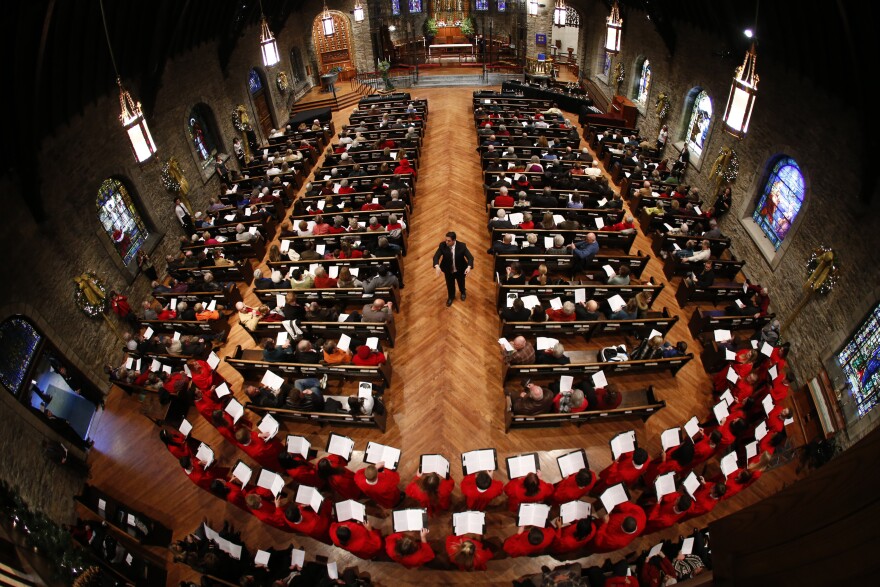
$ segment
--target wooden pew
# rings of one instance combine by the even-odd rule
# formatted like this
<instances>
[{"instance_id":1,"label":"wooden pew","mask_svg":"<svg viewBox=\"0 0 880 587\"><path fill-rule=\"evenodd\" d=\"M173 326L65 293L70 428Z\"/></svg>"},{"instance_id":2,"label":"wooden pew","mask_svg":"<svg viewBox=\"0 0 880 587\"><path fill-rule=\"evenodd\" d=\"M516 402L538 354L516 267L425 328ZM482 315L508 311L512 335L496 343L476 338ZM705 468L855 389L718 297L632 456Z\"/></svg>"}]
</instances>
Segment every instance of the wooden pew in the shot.
<instances>
[{"instance_id":1,"label":"wooden pew","mask_svg":"<svg viewBox=\"0 0 880 587\"><path fill-rule=\"evenodd\" d=\"M572 270L571 252L563 255L537 254L495 255L494 271L499 275L504 274L507 266L513 262L519 262L523 270L534 270L541 264L546 264L550 271L564 272ZM604 254L600 252L584 268L585 272L604 274L601 268L605 265L615 266L625 264L629 266L633 277L639 279L650 258L638 251L636 255Z\"/></svg>"},{"instance_id":2,"label":"wooden pew","mask_svg":"<svg viewBox=\"0 0 880 587\"><path fill-rule=\"evenodd\" d=\"M498 207L489 205L489 218L496 218L498 209L504 209L509 214L530 212L533 216L533 221L537 223L542 219L544 213L548 212L554 215L561 215L567 220L577 221L583 228L585 232L593 231L598 235L596 222L597 218L602 220L607 227L622 221L626 213L623 209L603 208L566 208L562 207L556 208L535 206L525 207ZM537 231L541 229L532 229L527 232Z\"/></svg>"},{"instance_id":3,"label":"wooden pew","mask_svg":"<svg viewBox=\"0 0 880 587\"><path fill-rule=\"evenodd\" d=\"M583 336L585 340L590 340L595 336L611 335L620 336L624 334L639 331L644 337L654 330L658 331L665 338L669 331L679 321L679 316L670 316L668 309L663 308L661 312L650 312L647 317L638 319L616 320L608 319L604 320L586 321L557 322L548 320L543 322L509 322L502 320L500 331L502 337L511 338L518 336L524 336L528 338L539 336L557 337L562 336Z\"/></svg>"},{"instance_id":4,"label":"wooden pew","mask_svg":"<svg viewBox=\"0 0 880 587\"><path fill-rule=\"evenodd\" d=\"M399 237L391 237L391 231L384 230L378 231L365 231L359 232L346 232L335 234L328 234L317 236L312 235L304 236L281 236L282 241L290 241L290 247L299 252L306 250L306 246L309 242L318 245L325 245L326 251L330 252L340 247L343 239L362 242L369 248L369 243L376 243L380 237L387 237L390 242L401 247L401 252L405 257L407 250L408 230L402 230ZM332 216L329 212L324 219L332 220Z\"/></svg>"},{"instance_id":5,"label":"wooden pew","mask_svg":"<svg viewBox=\"0 0 880 587\"><path fill-rule=\"evenodd\" d=\"M169 547L173 535L171 529L143 513L131 507L94 486L87 484L83 488L81 494L74 497L75 502L80 504L93 515L105 520L108 527L112 529L114 533L124 535L143 546L150 546ZM135 524L129 522L129 516L133 516Z\"/></svg>"},{"instance_id":6,"label":"wooden pew","mask_svg":"<svg viewBox=\"0 0 880 587\"><path fill-rule=\"evenodd\" d=\"M730 259L711 259L714 273L718 277L729 279L734 279L742 269L745 264L745 260L738 260L732 255ZM683 277L694 271L694 264L670 254L663 264L664 274L669 281L676 277Z\"/></svg>"},{"instance_id":7,"label":"wooden pew","mask_svg":"<svg viewBox=\"0 0 880 587\"><path fill-rule=\"evenodd\" d=\"M166 333L179 332L182 334L199 335L204 334L213 335L221 333L228 334L231 328L229 319L221 314L221 318L216 320L202 321L193 320L193 321L173 319L174 320L140 320L141 327L151 327L155 333Z\"/></svg>"},{"instance_id":8,"label":"wooden pew","mask_svg":"<svg viewBox=\"0 0 880 587\"><path fill-rule=\"evenodd\" d=\"M171 269L169 267L169 274L179 281L186 281L191 277L195 279L196 283L203 283L203 277L206 272L212 273L215 282L219 283L230 282L243 282L249 284L253 279L253 268L248 260L239 260L235 265L229 266L182 267Z\"/></svg>"},{"instance_id":9,"label":"wooden pew","mask_svg":"<svg viewBox=\"0 0 880 587\"><path fill-rule=\"evenodd\" d=\"M369 222L369 218L375 216L379 220L380 224L387 225L389 216L394 213L399 221L403 221L407 225L405 231L409 232L409 207L395 209L369 210L363 211L358 209L334 211L328 211L324 217L327 222L336 216L344 217L346 227L352 217L357 218L359 222L363 222L365 225ZM289 219L293 228L302 220L309 222L314 220L315 214L301 214L299 215L291 215ZM390 202L390 196L385 200ZM338 196L334 196L335 202Z\"/></svg>"},{"instance_id":10,"label":"wooden pew","mask_svg":"<svg viewBox=\"0 0 880 587\"><path fill-rule=\"evenodd\" d=\"M398 288L394 287L377 288L372 294L365 294L362 288L354 287L352 288L337 288L333 289L325 288L294 289L290 288L266 289L255 289L254 294L264 303L270 307L275 307L278 295L285 295L290 292L296 294L297 300L302 303L317 301L324 306L342 302L345 306L370 303L377 298L383 299L387 302L393 302L393 310L400 312L400 293Z\"/></svg>"},{"instance_id":11,"label":"wooden pew","mask_svg":"<svg viewBox=\"0 0 880 587\"><path fill-rule=\"evenodd\" d=\"M313 336L325 339L337 338L342 334L346 334L353 338L362 340L371 337L376 337L393 347L396 337L396 327L394 322L334 322L302 321L299 327ZM251 331L243 327L251 336L257 344L266 338L276 339L278 332L287 332L282 322L260 322L255 330Z\"/></svg>"},{"instance_id":12,"label":"wooden pew","mask_svg":"<svg viewBox=\"0 0 880 587\"><path fill-rule=\"evenodd\" d=\"M703 240L708 240L710 243L710 250L713 257L720 257L724 251L729 249L731 242L730 237L716 238L705 238L701 236L684 236L654 233L652 241L652 251L659 256L662 250L667 250L673 243L677 244L679 248L685 248L686 243L690 240L694 240L699 243Z\"/></svg>"},{"instance_id":13,"label":"wooden pew","mask_svg":"<svg viewBox=\"0 0 880 587\"><path fill-rule=\"evenodd\" d=\"M717 306L720 302L730 302L744 295L742 284L737 282L727 283L716 283L712 286L708 288L703 288L687 281L682 281L679 285L676 294L676 299L679 305L683 308L691 301L705 301L710 302Z\"/></svg>"},{"instance_id":14,"label":"wooden pew","mask_svg":"<svg viewBox=\"0 0 880 587\"><path fill-rule=\"evenodd\" d=\"M114 563L99 555L99 551L96 546L84 543L72 535L71 541L82 548L87 566L98 565L105 573L101 580L110 585L132 585L136 587L154 587L158 585L166 585L167 577L166 560L149 550L140 546L125 535L111 530L110 532L117 540L118 544L132 558L131 563L123 560L118 563ZM85 516L82 521L91 522L93 526L100 526L104 519L99 516ZM18 583L7 583L14 586Z\"/></svg>"},{"instance_id":15,"label":"wooden pew","mask_svg":"<svg viewBox=\"0 0 880 587\"><path fill-rule=\"evenodd\" d=\"M579 427L586 423L590 423L599 420L640 418L644 422L657 411L666 407L666 400L657 400L654 394L653 385L639 390L620 391L623 399L620 407L608 410L593 410L589 409L579 413L556 413L533 415L528 416L513 414L511 398L505 395L505 433L509 432L511 428L522 428L555 427L570 423Z\"/></svg>"},{"instance_id":16,"label":"wooden pew","mask_svg":"<svg viewBox=\"0 0 880 587\"><path fill-rule=\"evenodd\" d=\"M543 365L539 364L523 365L502 365L502 380L544 377L556 377L563 375L582 376L586 374L604 371L606 375L613 374L629 374L654 373L668 371L674 376L679 370L693 358L693 354L688 354L682 357L664 358L648 360L633 360L617 362L601 362L597 360L598 350L588 351L566 351L565 355L571 357L572 363L567 365Z\"/></svg>"},{"instance_id":17,"label":"wooden pew","mask_svg":"<svg viewBox=\"0 0 880 587\"><path fill-rule=\"evenodd\" d=\"M557 235L562 235L566 245L579 241L585 240L588 233L593 232L600 246L600 251L616 250L628 253L633 246L636 235L636 230L624 231L601 231L588 228L576 230L548 229L522 229L496 228L492 227L491 232L491 242L502 241L504 234L513 234L518 244L524 242L528 234L537 234L539 246L543 247L545 238L551 238ZM523 253L528 253L528 247L523 249Z\"/></svg>"},{"instance_id":18,"label":"wooden pew","mask_svg":"<svg viewBox=\"0 0 880 587\"><path fill-rule=\"evenodd\" d=\"M248 232L251 227L256 227L259 232L267 242L273 240L276 234L277 226L275 219L271 217L247 217L239 222L226 222L222 212L215 221L214 226L201 228L197 229L200 234L206 232L215 237L222 236L231 241L235 240L237 224L242 224ZM202 243L193 243L195 247ZM226 216L233 216L227 212Z\"/></svg>"},{"instance_id":19,"label":"wooden pew","mask_svg":"<svg viewBox=\"0 0 880 587\"><path fill-rule=\"evenodd\" d=\"M229 284L226 288L221 291L199 291L195 290L182 293L153 293L152 296L164 306L170 303L173 298L179 302L184 301L191 305L198 303L202 303L206 306L212 301L219 305L223 305L228 309L232 309L238 301L242 301L242 297L240 292L234 284Z\"/></svg>"},{"instance_id":20,"label":"wooden pew","mask_svg":"<svg viewBox=\"0 0 880 587\"><path fill-rule=\"evenodd\" d=\"M699 339L701 334L710 333L716 330L759 330L775 317L774 313L756 318L752 316L725 315L722 310L708 310L696 308L689 321L688 327L694 339Z\"/></svg>"},{"instance_id":21,"label":"wooden pew","mask_svg":"<svg viewBox=\"0 0 880 587\"><path fill-rule=\"evenodd\" d=\"M262 349L243 349L239 344L233 353L223 359L233 367L247 380L261 380L266 370L271 369L276 372L295 379L311 377L319 378L326 374L330 378L348 381L380 381L387 386L391 384L392 368L390 358L383 365L375 366L310 364L288 362L271 362L263 361Z\"/></svg>"},{"instance_id":22,"label":"wooden pew","mask_svg":"<svg viewBox=\"0 0 880 587\"><path fill-rule=\"evenodd\" d=\"M374 409L371 415L353 415L349 412L336 413L303 411L290 408L274 408L259 406L251 402L245 402L244 408L261 416L272 414L275 419L296 422L317 424L323 427L327 426L338 427L348 426L357 427L375 427L385 433L387 418L387 409L380 414ZM342 403L344 409L347 409L346 397L326 396L327 397L334 397ZM382 400L376 399L377 403Z\"/></svg>"},{"instance_id":23,"label":"wooden pew","mask_svg":"<svg viewBox=\"0 0 880 587\"><path fill-rule=\"evenodd\" d=\"M627 299L643 291L650 293L650 305L657 298L664 288L664 284L654 284L651 278L646 285L608 285L586 284L558 285L504 285L496 282L496 308L500 310L507 307L507 301L511 296L515 298L536 294L543 303L559 296L564 301L574 299L576 291L583 289L587 300L594 299L598 301L616 295Z\"/></svg>"},{"instance_id":24,"label":"wooden pew","mask_svg":"<svg viewBox=\"0 0 880 587\"><path fill-rule=\"evenodd\" d=\"M306 272L312 264L319 264L326 269L332 266L355 268L362 270L367 274L374 275L383 264L388 266L390 272L397 276L400 283L400 288L404 288L403 264L399 255L395 257L377 257L325 260L302 260L296 261L284 260L277 262L268 262L267 264L271 270L278 270L285 274L292 267L296 267Z\"/></svg>"},{"instance_id":25,"label":"wooden pew","mask_svg":"<svg viewBox=\"0 0 880 587\"><path fill-rule=\"evenodd\" d=\"M238 260L253 259L260 260L265 256L266 250L266 239L260 239L255 241L240 242L233 240L227 242L206 246L202 243L191 244L186 246L181 247L181 251L191 251L196 255L206 249L210 251L216 250L220 250L225 258L232 260Z\"/></svg>"}]
</instances>

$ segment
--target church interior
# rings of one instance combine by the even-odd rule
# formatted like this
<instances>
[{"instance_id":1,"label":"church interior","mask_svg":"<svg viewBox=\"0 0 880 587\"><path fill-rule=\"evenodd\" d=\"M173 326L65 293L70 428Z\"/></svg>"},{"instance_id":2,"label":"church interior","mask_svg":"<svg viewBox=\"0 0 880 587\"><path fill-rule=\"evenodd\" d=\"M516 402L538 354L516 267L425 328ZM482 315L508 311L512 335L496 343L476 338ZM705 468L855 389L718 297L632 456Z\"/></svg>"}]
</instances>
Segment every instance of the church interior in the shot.
<instances>
[{"instance_id":1,"label":"church interior","mask_svg":"<svg viewBox=\"0 0 880 587\"><path fill-rule=\"evenodd\" d=\"M12 59L1 180L4 208L0 273L0 440L0 584L17 585L658 585L856 585L876 575L879 476L870 473L880 454L880 266L875 255L880 239L870 56L875 54L873 5L848 2L645 0L35 0L11 2L3 43ZM381 547L364 556L336 540L342 522L379 535ZM505 493L476 508L462 481L486 470ZM399 484L388 504L353 484L376 473ZM649 461L627 482L614 478L622 462L646 451ZM537 481L547 497L515 499L516 487ZM437 502L425 488L429 477L454 488ZM668 523L656 517L669 496L680 498ZM562 503L564 483L581 491ZM615 527L621 543L601 548ZM574 477L592 470L590 490ZM487 558L462 555L463 543Z\"/></svg>"}]
</instances>

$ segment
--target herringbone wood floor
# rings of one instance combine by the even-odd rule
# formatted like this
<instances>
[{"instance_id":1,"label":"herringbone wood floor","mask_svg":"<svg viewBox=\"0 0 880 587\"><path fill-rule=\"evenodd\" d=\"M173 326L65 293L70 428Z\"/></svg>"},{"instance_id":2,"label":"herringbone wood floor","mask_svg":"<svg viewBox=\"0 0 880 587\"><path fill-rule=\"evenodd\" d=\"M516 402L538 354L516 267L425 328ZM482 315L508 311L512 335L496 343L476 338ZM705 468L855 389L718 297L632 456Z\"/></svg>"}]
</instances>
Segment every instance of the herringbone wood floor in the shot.
<instances>
[{"instance_id":1,"label":"herringbone wood floor","mask_svg":"<svg viewBox=\"0 0 880 587\"><path fill-rule=\"evenodd\" d=\"M659 432L683 424L693 413L704 419L708 412L710 382L697 359L673 377L663 374L646 381L624 376L614 380L624 389L651 383L668 406L645 423L620 421L584 426L503 432L503 402L497 341L499 321L493 305L493 278L485 226L487 221L468 88L443 88L415 92L430 101L430 112L419 172L418 190L406 263L407 280L397 321L399 336L391 355L394 368L393 385L385 395L390 413L388 431L341 429L357 441L352 468L359 469L366 441L374 440L403 449L400 471L404 484L415 474L421 453L442 453L453 463L452 476L460 480L459 453L483 447L497 447L499 458L523 452L541 451L543 474L552 483L559 479L554 456L576 448L585 447L593 470L601 470L611 461L607 441L618 431L634 428L641 444L654 456L660 452ZM177 539L193 529L206 517L218 525L226 518L234 523L251 549L295 543L306 548L308 558L323 554L343 567L354 565L370 573L377 585L509 584L512 579L557 563L552 557L490 561L489 571L476 576L445 570L408 570L389 562L364 563L342 551L269 528L255 518L193 486L159 442L154 425L140 414L159 413L153 397L142 404L115 389L94 429L93 473L92 482L173 528ZM446 309L443 279L434 275L430 259L447 230L455 230L476 256L476 266L467 281L469 298ZM796 478L792 464L765 475L758 484L717 508L712 515L688 524L688 529L673 529L636 541L630 550L640 549L741 508L776 491ZM214 446L219 461L231 464L243 456L196 414L194 435ZM682 311L676 303L672 284L655 303L683 316L669 336L672 341L687 340L694 351L699 349L685 327L692 308ZM515 521L502 505L488 517L487 534L496 544L515 531ZM451 515L431 520L430 540L436 553L443 551L443 540L451 531ZM286 431L306 435L315 446L323 446L330 430L287 424ZM236 324L225 347L227 352L239 344L251 349L255 344ZM169 584L195 576L188 568L169 562ZM241 377L224 363L219 368L240 396ZM651 260L644 276L664 280L659 260ZM567 348L596 348L615 340L590 343L567 341ZM640 234L633 249L649 252L648 240ZM335 114L337 127L346 121L350 110ZM464 506L457 489L453 509ZM605 556L583 560L586 564L601 563ZM246 291L246 302L257 303L253 293Z\"/></svg>"}]
</instances>

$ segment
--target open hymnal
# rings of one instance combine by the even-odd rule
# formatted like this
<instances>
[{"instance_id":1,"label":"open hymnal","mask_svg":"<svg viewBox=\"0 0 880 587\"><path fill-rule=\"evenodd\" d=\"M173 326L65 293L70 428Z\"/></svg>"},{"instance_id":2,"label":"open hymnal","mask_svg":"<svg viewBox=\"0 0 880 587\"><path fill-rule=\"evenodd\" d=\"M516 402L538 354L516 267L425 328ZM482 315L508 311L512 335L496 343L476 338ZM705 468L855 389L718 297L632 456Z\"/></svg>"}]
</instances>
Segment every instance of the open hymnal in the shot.
<instances>
[{"instance_id":1,"label":"open hymnal","mask_svg":"<svg viewBox=\"0 0 880 587\"><path fill-rule=\"evenodd\" d=\"M342 522L352 519L363 523L366 519L366 511L364 505L354 500L346 500L335 504L336 516L338 522Z\"/></svg>"},{"instance_id":2,"label":"open hymnal","mask_svg":"<svg viewBox=\"0 0 880 587\"><path fill-rule=\"evenodd\" d=\"M614 313L615 312L626 306L626 303L620 295L616 294L608 298L608 303Z\"/></svg>"},{"instance_id":3,"label":"open hymnal","mask_svg":"<svg viewBox=\"0 0 880 587\"><path fill-rule=\"evenodd\" d=\"M735 451L733 451L723 457L720 462L720 467L724 476L727 477L732 473L737 470L738 466L737 461L737 455Z\"/></svg>"},{"instance_id":4,"label":"open hymnal","mask_svg":"<svg viewBox=\"0 0 880 587\"><path fill-rule=\"evenodd\" d=\"M218 398L222 398L226 396L232 394L226 382L219 384L215 389L215 394Z\"/></svg>"},{"instance_id":5,"label":"open hymnal","mask_svg":"<svg viewBox=\"0 0 880 587\"><path fill-rule=\"evenodd\" d=\"M308 454L311 447L310 442L302 436L294 435L288 435L287 440L287 447L288 453L295 454L299 454L304 458L308 459Z\"/></svg>"},{"instance_id":6,"label":"open hymnal","mask_svg":"<svg viewBox=\"0 0 880 587\"><path fill-rule=\"evenodd\" d=\"M232 474L233 477L241 482L242 487L246 487L252 476L253 470L247 465L240 460L239 460L233 469Z\"/></svg>"},{"instance_id":7,"label":"open hymnal","mask_svg":"<svg viewBox=\"0 0 880 587\"><path fill-rule=\"evenodd\" d=\"M280 428L278 421L270 414L266 414L257 427L263 434L267 435L267 439L275 438Z\"/></svg>"},{"instance_id":8,"label":"open hymnal","mask_svg":"<svg viewBox=\"0 0 880 587\"><path fill-rule=\"evenodd\" d=\"M764 410L767 415L769 415L775 406L772 396L768 394L762 400L762 405Z\"/></svg>"},{"instance_id":9,"label":"open hymnal","mask_svg":"<svg viewBox=\"0 0 880 587\"><path fill-rule=\"evenodd\" d=\"M664 451L666 451L673 447L678 447L681 443L680 432L680 428L672 428L664 431L661 435L661 444Z\"/></svg>"},{"instance_id":10,"label":"open hymnal","mask_svg":"<svg viewBox=\"0 0 880 587\"><path fill-rule=\"evenodd\" d=\"M726 378L730 383L735 384L739 379L737 372L731 367L727 367Z\"/></svg>"},{"instance_id":11,"label":"open hymnal","mask_svg":"<svg viewBox=\"0 0 880 587\"><path fill-rule=\"evenodd\" d=\"M327 575L330 580L335 581L339 578L338 573L338 567L336 562L327 562Z\"/></svg>"},{"instance_id":12,"label":"open hymnal","mask_svg":"<svg viewBox=\"0 0 880 587\"><path fill-rule=\"evenodd\" d=\"M689 437L692 439L699 433L700 429L698 418L694 416L685 423L684 428Z\"/></svg>"},{"instance_id":13,"label":"open hymnal","mask_svg":"<svg viewBox=\"0 0 880 587\"><path fill-rule=\"evenodd\" d=\"M485 513L480 511L466 511L453 514L453 522L454 534L458 536L466 534L483 534L485 529Z\"/></svg>"},{"instance_id":14,"label":"open hymnal","mask_svg":"<svg viewBox=\"0 0 880 587\"><path fill-rule=\"evenodd\" d=\"M537 295L528 295L526 296L522 296L521 299L526 309L531 309L536 306L540 306L541 303Z\"/></svg>"},{"instance_id":15,"label":"open hymnal","mask_svg":"<svg viewBox=\"0 0 880 587\"><path fill-rule=\"evenodd\" d=\"M331 433L327 445L326 452L340 456L349 461L354 447L354 440L348 437L340 435L335 433Z\"/></svg>"},{"instance_id":16,"label":"open hymnal","mask_svg":"<svg viewBox=\"0 0 880 587\"><path fill-rule=\"evenodd\" d=\"M481 449L467 452L461 454L462 468L465 474L468 475L481 471L493 471L497 469L497 453L495 449Z\"/></svg>"},{"instance_id":17,"label":"open hymnal","mask_svg":"<svg viewBox=\"0 0 880 587\"><path fill-rule=\"evenodd\" d=\"M184 418L181 423L179 427L179 431L184 437L188 437L193 428L192 424L185 418Z\"/></svg>"},{"instance_id":18,"label":"open hymnal","mask_svg":"<svg viewBox=\"0 0 880 587\"><path fill-rule=\"evenodd\" d=\"M576 473L583 469L588 467L586 455L584 449L579 449L558 457L557 458L557 463L562 477L564 478Z\"/></svg>"},{"instance_id":19,"label":"open hymnal","mask_svg":"<svg viewBox=\"0 0 880 587\"><path fill-rule=\"evenodd\" d=\"M766 420L756 426L754 434L756 440L760 441L766 436L768 432L768 428Z\"/></svg>"},{"instance_id":20,"label":"open hymnal","mask_svg":"<svg viewBox=\"0 0 880 587\"><path fill-rule=\"evenodd\" d=\"M776 380L778 376L778 371L776 365L773 365L767 372L769 377L771 381L771 382Z\"/></svg>"},{"instance_id":21,"label":"open hymnal","mask_svg":"<svg viewBox=\"0 0 880 587\"><path fill-rule=\"evenodd\" d=\"M690 472L683 482L683 485L688 494L693 497L696 491L700 487L700 482L697 476L694 472Z\"/></svg>"},{"instance_id":22,"label":"open hymnal","mask_svg":"<svg viewBox=\"0 0 880 587\"><path fill-rule=\"evenodd\" d=\"M207 361L211 369L216 369L220 362L220 358L216 353L212 351L209 355Z\"/></svg>"},{"instance_id":23,"label":"open hymnal","mask_svg":"<svg viewBox=\"0 0 880 587\"><path fill-rule=\"evenodd\" d=\"M394 532L416 531L420 531L427 526L427 513L426 509L418 508L413 509L397 510L393 511L393 526Z\"/></svg>"},{"instance_id":24,"label":"open hymnal","mask_svg":"<svg viewBox=\"0 0 880 587\"><path fill-rule=\"evenodd\" d=\"M564 503L560 506L560 515L562 518L562 522L566 524L589 517L591 515L592 507L590 503L585 501L576 500Z\"/></svg>"},{"instance_id":25,"label":"open hymnal","mask_svg":"<svg viewBox=\"0 0 880 587\"><path fill-rule=\"evenodd\" d=\"M267 388L275 390L279 390L284 383L285 382L284 378L276 374L269 370L267 370L261 380L261 384Z\"/></svg>"},{"instance_id":26,"label":"open hymnal","mask_svg":"<svg viewBox=\"0 0 880 587\"><path fill-rule=\"evenodd\" d=\"M718 423L722 423L725 418L729 415L728 406L727 402L724 400L722 400L713 406L713 413Z\"/></svg>"},{"instance_id":27,"label":"open hymnal","mask_svg":"<svg viewBox=\"0 0 880 587\"><path fill-rule=\"evenodd\" d=\"M254 564L257 565L268 566L270 557L270 553L266 551L262 550L258 550L254 557Z\"/></svg>"},{"instance_id":28,"label":"open hymnal","mask_svg":"<svg viewBox=\"0 0 880 587\"><path fill-rule=\"evenodd\" d=\"M614 277L616 274L614 270L611 266L612 265L605 265L601 267L603 268L602 269L606 274L608 278Z\"/></svg>"},{"instance_id":29,"label":"open hymnal","mask_svg":"<svg viewBox=\"0 0 880 587\"><path fill-rule=\"evenodd\" d=\"M536 473L539 469L538 453L529 453L507 458L508 477L512 480L517 478L524 477L530 473Z\"/></svg>"},{"instance_id":30,"label":"open hymnal","mask_svg":"<svg viewBox=\"0 0 880 587\"><path fill-rule=\"evenodd\" d=\"M299 485L295 498L296 503L307 505L315 512L319 512L324 499L320 492L316 488L305 485Z\"/></svg>"},{"instance_id":31,"label":"open hymnal","mask_svg":"<svg viewBox=\"0 0 880 587\"><path fill-rule=\"evenodd\" d=\"M688 555L692 553L694 541L694 537L687 537L682 541L680 553L684 555Z\"/></svg>"},{"instance_id":32,"label":"open hymnal","mask_svg":"<svg viewBox=\"0 0 880 587\"><path fill-rule=\"evenodd\" d=\"M232 417L234 424L243 416L244 412L244 408L236 399L232 398L227 404L224 411Z\"/></svg>"},{"instance_id":33,"label":"open hymnal","mask_svg":"<svg viewBox=\"0 0 880 587\"><path fill-rule=\"evenodd\" d=\"M730 340L733 338L731 332L728 330L722 329L718 329L714 331L714 340L717 342L725 342Z\"/></svg>"},{"instance_id":34,"label":"open hymnal","mask_svg":"<svg viewBox=\"0 0 880 587\"><path fill-rule=\"evenodd\" d=\"M618 434L610 440L610 445L613 459L617 460L621 455L635 450L636 440L635 431L629 430Z\"/></svg>"},{"instance_id":35,"label":"open hymnal","mask_svg":"<svg viewBox=\"0 0 880 587\"><path fill-rule=\"evenodd\" d=\"M745 446L745 452L746 460L748 461L754 457L758 454L758 441L752 441Z\"/></svg>"},{"instance_id":36,"label":"open hymnal","mask_svg":"<svg viewBox=\"0 0 880 587\"><path fill-rule=\"evenodd\" d=\"M517 520L517 526L521 527L530 526L545 527L551 506L539 503L524 503L520 505Z\"/></svg>"},{"instance_id":37,"label":"open hymnal","mask_svg":"<svg viewBox=\"0 0 880 587\"><path fill-rule=\"evenodd\" d=\"M427 454L420 457L419 475L422 475L430 473L435 473L444 478L448 475L450 468L450 464L448 460L442 456L437 454Z\"/></svg>"},{"instance_id":38,"label":"open hymnal","mask_svg":"<svg viewBox=\"0 0 880 587\"><path fill-rule=\"evenodd\" d=\"M196 459L203 463L203 467L207 468L213 463L214 459L214 452L207 444L201 443L197 449L196 455Z\"/></svg>"},{"instance_id":39,"label":"open hymnal","mask_svg":"<svg viewBox=\"0 0 880 587\"><path fill-rule=\"evenodd\" d=\"M369 442L366 449L364 461L368 463L375 464L384 461L385 467L392 470L396 469L401 453L399 449L373 442Z\"/></svg>"},{"instance_id":40,"label":"open hymnal","mask_svg":"<svg viewBox=\"0 0 880 587\"><path fill-rule=\"evenodd\" d=\"M558 339L547 337L542 337L538 336L536 342L536 350L540 351L544 350L551 349L559 342Z\"/></svg>"},{"instance_id":41,"label":"open hymnal","mask_svg":"<svg viewBox=\"0 0 880 587\"><path fill-rule=\"evenodd\" d=\"M277 497L284 487L285 483L284 479L278 474L263 468L260 473L257 483L258 486L269 490Z\"/></svg>"},{"instance_id":42,"label":"open hymnal","mask_svg":"<svg viewBox=\"0 0 880 587\"><path fill-rule=\"evenodd\" d=\"M506 352L512 352L515 350L514 349L511 343L505 338L499 338L498 341L499 343L503 348Z\"/></svg>"},{"instance_id":43,"label":"open hymnal","mask_svg":"<svg viewBox=\"0 0 880 587\"><path fill-rule=\"evenodd\" d=\"M661 475L656 478L654 484L657 498L659 499L668 494L675 493L675 476L674 472L668 472Z\"/></svg>"},{"instance_id":44,"label":"open hymnal","mask_svg":"<svg viewBox=\"0 0 880 587\"><path fill-rule=\"evenodd\" d=\"M594 386L595 389L605 388L608 384L607 379L603 371L599 371L591 375Z\"/></svg>"},{"instance_id":45,"label":"open hymnal","mask_svg":"<svg viewBox=\"0 0 880 587\"><path fill-rule=\"evenodd\" d=\"M622 483L619 483L610 487L603 492L599 497L600 500L607 513L611 513L618 504L629 501L629 495L625 487Z\"/></svg>"},{"instance_id":46,"label":"open hymnal","mask_svg":"<svg viewBox=\"0 0 880 587\"><path fill-rule=\"evenodd\" d=\"M561 298L557 297L550 300L549 301L552 310L561 310L563 306L563 304Z\"/></svg>"},{"instance_id":47,"label":"open hymnal","mask_svg":"<svg viewBox=\"0 0 880 587\"><path fill-rule=\"evenodd\" d=\"M732 406L735 400L734 399L733 395L729 389L725 391L720 395L720 399L721 399L727 402L728 406Z\"/></svg>"}]
</instances>

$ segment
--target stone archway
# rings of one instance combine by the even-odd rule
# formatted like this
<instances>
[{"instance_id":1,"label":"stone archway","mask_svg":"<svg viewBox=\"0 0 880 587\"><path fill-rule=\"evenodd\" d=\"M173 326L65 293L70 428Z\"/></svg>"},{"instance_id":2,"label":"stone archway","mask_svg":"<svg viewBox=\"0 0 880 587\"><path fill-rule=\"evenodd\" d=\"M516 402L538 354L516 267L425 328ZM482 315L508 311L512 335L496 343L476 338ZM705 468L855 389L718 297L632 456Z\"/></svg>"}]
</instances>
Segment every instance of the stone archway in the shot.
<instances>
[{"instance_id":1,"label":"stone archway","mask_svg":"<svg viewBox=\"0 0 880 587\"><path fill-rule=\"evenodd\" d=\"M346 15L338 11L329 11L334 23L335 33L329 37L325 36L322 27L322 17L324 13L320 12L313 21L312 37L320 75L328 72L332 69L338 67L343 69L339 75L339 81L346 81L355 75L355 69L353 59L354 41L349 20Z\"/></svg>"}]
</instances>

